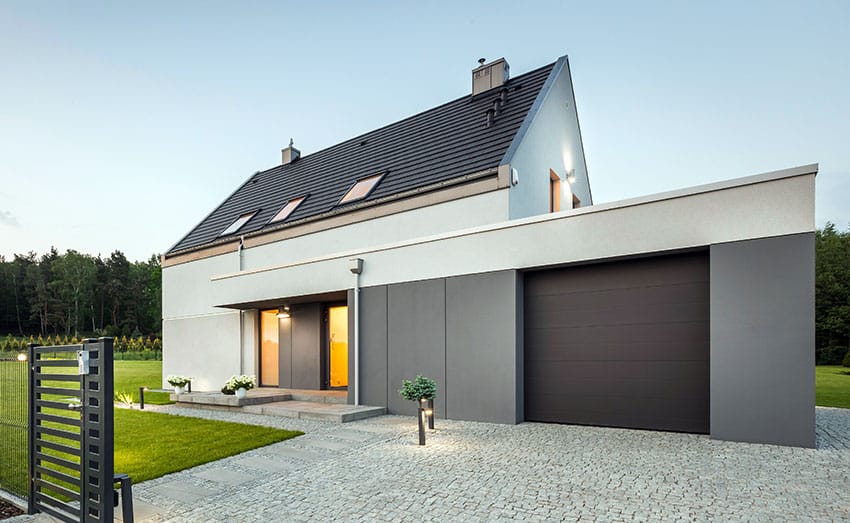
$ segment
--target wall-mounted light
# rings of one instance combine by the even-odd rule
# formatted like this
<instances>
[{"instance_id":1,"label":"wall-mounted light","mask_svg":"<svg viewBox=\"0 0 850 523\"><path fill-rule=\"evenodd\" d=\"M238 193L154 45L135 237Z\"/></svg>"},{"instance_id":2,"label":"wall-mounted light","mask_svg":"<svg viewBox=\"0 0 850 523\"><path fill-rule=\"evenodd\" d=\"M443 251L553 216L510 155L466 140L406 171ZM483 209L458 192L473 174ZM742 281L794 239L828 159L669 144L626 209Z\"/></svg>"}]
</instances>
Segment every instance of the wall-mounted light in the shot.
<instances>
[{"instance_id":1,"label":"wall-mounted light","mask_svg":"<svg viewBox=\"0 0 850 523\"><path fill-rule=\"evenodd\" d=\"M290 309L287 305L283 307L279 308L276 317L280 319L286 319L291 317Z\"/></svg>"},{"instance_id":2,"label":"wall-mounted light","mask_svg":"<svg viewBox=\"0 0 850 523\"><path fill-rule=\"evenodd\" d=\"M567 173L566 180L571 184L575 183L576 179L575 173L575 169L570 169Z\"/></svg>"},{"instance_id":3,"label":"wall-mounted light","mask_svg":"<svg viewBox=\"0 0 850 523\"><path fill-rule=\"evenodd\" d=\"M519 183L519 175L517 169L513 168L511 168L511 184L515 186Z\"/></svg>"}]
</instances>

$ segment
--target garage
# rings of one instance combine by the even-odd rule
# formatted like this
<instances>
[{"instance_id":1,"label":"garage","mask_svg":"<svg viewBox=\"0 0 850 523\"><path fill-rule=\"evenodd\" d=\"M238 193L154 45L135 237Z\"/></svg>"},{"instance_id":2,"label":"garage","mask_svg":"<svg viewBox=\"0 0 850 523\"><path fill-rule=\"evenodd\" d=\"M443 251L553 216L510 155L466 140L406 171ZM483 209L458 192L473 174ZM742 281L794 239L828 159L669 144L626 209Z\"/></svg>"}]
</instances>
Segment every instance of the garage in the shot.
<instances>
[{"instance_id":1,"label":"garage","mask_svg":"<svg viewBox=\"0 0 850 523\"><path fill-rule=\"evenodd\" d=\"M524 376L526 421L535 421L704 433L709 432L709 263L707 251L701 251L547 270L526 272L524 278Z\"/></svg>"}]
</instances>

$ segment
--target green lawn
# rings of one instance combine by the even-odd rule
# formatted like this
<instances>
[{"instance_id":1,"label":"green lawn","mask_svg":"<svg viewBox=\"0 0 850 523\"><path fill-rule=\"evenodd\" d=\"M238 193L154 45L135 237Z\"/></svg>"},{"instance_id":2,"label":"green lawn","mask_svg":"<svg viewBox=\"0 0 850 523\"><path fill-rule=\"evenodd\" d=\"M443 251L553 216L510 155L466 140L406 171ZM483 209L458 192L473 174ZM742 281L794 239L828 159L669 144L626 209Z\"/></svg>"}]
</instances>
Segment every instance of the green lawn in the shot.
<instances>
[{"instance_id":1,"label":"green lawn","mask_svg":"<svg viewBox=\"0 0 850 523\"><path fill-rule=\"evenodd\" d=\"M113 366L114 372L114 392L126 392L132 394L134 402L139 402L139 388L145 386L154 389L162 388L162 362L154 360L140 361L125 360L127 361L115 361ZM145 392L145 402L152 404L165 404L174 403L169 400L169 394L160 392Z\"/></svg>"},{"instance_id":2,"label":"green lawn","mask_svg":"<svg viewBox=\"0 0 850 523\"><path fill-rule=\"evenodd\" d=\"M115 471L129 474L136 483L298 436L301 432L178 416L127 409L115 409L115 430L114 441ZM16 362L0 362L0 460L0 487L20 495L26 496L26 373L21 371L27 364ZM161 378L161 361L117 361L115 365L115 391L138 392L138 386L159 386ZM61 416L75 416L72 412L46 408L45 413ZM46 426L68 430L68 426L47 422ZM149 400L153 393L146 393L146 404ZM70 459L68 455L60 454L59 457ZM71 472L60 468L59 472ZM167 394L159 393L167 399Z\"/></svg>"},{"instance_id":3,"label":"green lawn","mask_svg":"<svg viewBox=\"0 0 850 523\"><path fill-rule=\"evenodd\" d=\"M816 404L820 406L833 407L850 408L850 368L836 365L831 366L823 365L816 366Z\"/></svg>"},{"instance_id":4,"label":"green lawn","mask_svg":"<svg viewBox=\"0 0 850 523\"><path fill-rule=\"evenodd\" d=\"M299 432L249 425L125 409L115 409L115 471L129 474L134 483L151 479L298 436L304 433Z\"/></svg>"}]
</instances>

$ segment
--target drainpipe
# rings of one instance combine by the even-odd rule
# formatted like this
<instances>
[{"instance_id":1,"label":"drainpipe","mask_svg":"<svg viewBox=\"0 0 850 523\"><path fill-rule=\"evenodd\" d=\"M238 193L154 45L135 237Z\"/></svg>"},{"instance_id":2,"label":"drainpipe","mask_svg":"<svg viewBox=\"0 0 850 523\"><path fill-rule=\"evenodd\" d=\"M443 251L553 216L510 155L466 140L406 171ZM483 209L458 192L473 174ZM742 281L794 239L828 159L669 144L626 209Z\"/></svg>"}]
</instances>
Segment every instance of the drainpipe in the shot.
<instances>
[{"instance_id":1,"label":"drainpipe","mask_svg":"<svg viewBox=\"0 0 850 523\"><path fill-rule=\"evenodd\" d=\"M354 403L356 407L360 405L359 396L359 378L360 374L359 369L359 311L360 275L362 271L363 264L363 260L359 258L350 259L350 271L355 275L354 292Z\"/></svg>"},{"instance_id":2,"label":"drainpipe","mask_svg":"<svg viewBox=\"0 0 850 523\"><path fill-rule=\"evenodd\" d=\"M244 311L240 309L239 314L239 351L240 371L240 375L244 375ZM244 236L240 236L238 248L238 268L240 272L243 270L243 252Z\"/></svg>"}]
</instances>

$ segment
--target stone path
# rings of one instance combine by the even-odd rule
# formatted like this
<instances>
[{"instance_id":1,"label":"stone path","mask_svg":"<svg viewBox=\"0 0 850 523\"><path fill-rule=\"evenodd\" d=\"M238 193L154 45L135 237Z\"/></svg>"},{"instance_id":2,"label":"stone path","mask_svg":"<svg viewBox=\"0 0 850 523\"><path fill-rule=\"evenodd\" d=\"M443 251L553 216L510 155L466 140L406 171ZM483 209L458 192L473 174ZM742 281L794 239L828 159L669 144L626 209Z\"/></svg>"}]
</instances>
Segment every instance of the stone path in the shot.
<instances>
[{"instance_id":1,"label":"stone path","mask_svg":"<svg viewBox=\"0 0 850 523\"><path fill-rule=\"evenodd\" d=\"M414 418L387 416L344 424L168 407L171 413L305 430L307 435L134 486L137 521L389 521L412 520L439 521L711 521L831 521L850 520L850 410L817 408L818 450L714 441L705 436L644 431L530 423L515 426L438 420L437 431L428 433L428 446L418 447Z\"/></svg>"}]
</instances>

